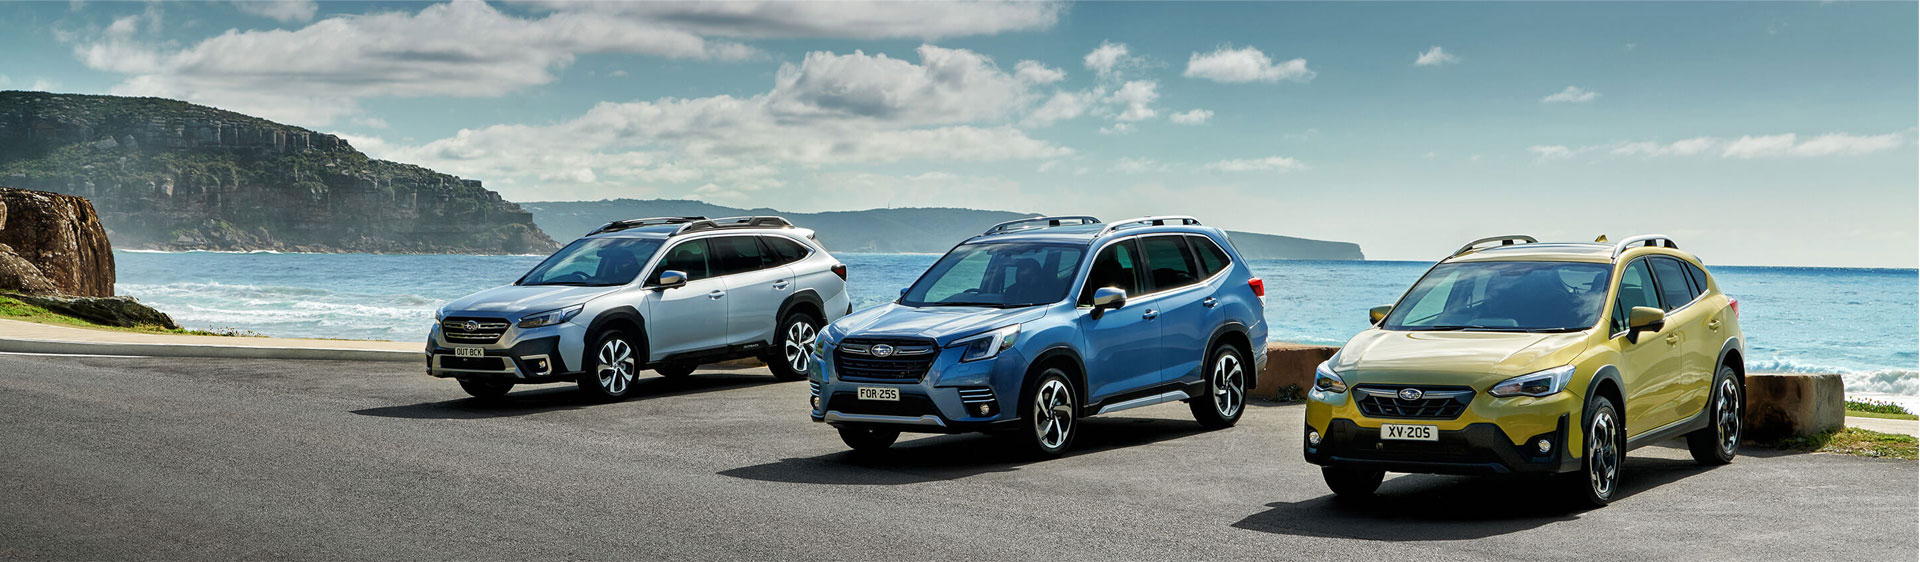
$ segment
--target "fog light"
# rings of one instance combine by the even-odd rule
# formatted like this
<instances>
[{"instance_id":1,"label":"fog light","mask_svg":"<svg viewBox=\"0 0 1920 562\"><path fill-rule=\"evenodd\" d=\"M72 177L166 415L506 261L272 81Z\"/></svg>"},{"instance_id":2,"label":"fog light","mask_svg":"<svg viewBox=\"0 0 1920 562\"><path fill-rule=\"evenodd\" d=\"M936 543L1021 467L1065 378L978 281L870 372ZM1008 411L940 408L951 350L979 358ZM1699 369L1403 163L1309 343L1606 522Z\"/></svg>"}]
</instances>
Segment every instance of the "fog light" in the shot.
<instances>
[{"instance_id":1,"label":"fog light","mask_svg":"<svg viewBox=\"0 0 1920 562\"><path fill-rule=\"evenodd\" d=\"M980 416L985 416L990 414L992 410L992 406L989 404L983 403L978 405L977 410Z\"/></svg>"},{"instance_id":2,"label":"fog light","mask_svg":"<svg viewBox=\"0 0 1920 562\"><path fill-rule=\"evenodd\" d=\"M820 407L820 398L817 396L813 396L811 399L811 407L817 411Z\"/></svg>"},{"instance_id":3,"label":"fog light","mask_svg":"<svg viewBox=\"0 0 1920 562\"><path fill-rule=\"evenodd\" d=\"M1317 446L1321 440L1321 435L1316 431L1310 430L1307 435L1307 440L1309 445Z\"/></svg>"},{"instance_id":4,"label":"fog light","mask_svg":"<svg viewBox=\"0 0 1920 562\"><path fill-rule=\"evenodd\" d=\"M1550 452L1552 449L1552 445L1547 439L1541 439L1536 442L1536 446L1539 452L1543 454Z\"/></svg>"}]
</instances>

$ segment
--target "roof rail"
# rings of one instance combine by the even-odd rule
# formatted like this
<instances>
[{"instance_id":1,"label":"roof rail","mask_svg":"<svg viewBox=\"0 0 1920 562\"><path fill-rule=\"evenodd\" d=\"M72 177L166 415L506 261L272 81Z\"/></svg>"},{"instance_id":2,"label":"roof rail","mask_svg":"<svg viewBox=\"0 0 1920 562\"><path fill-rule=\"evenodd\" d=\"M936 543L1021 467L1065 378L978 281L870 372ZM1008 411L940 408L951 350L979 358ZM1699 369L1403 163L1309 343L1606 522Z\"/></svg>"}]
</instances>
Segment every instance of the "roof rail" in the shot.
<instances>
[{"instance_id":1,"label":"roof rail","mask_svg":"<svg viewBox=\"0 0 1920 562\"><path fill-rule=\"evenodd\" d=\"M1064 226L1074 226L1100 223L1100 220L1092 216L1046 216L1021 219L999 223L991 227L979 236L984 236L1014 232Z\"/></svg>"},{"instance_id":2,"label":"roof rail","mask_svg":"<svg viewBox=\"0 0 1920 562\"><path fill-rule=\"evenodd\" d=\"M1124 226L1136 225L1147 226L1163 226L1171 223L1179 225L1201 225L1199 219L1189 216L1168 215L1170 216L1150 216L1113 222L1104 227L1097 236L1103 236Z\"/></svg>"},{"instance_id":3,"label":"roof rail","mask_svg":"<svg viewBox=\"0 0 1920 562\"><path fill-rule=\"evenodd\" d=\"M1676 242L1668 236L1660 234L1648 234L1629 237L1616 244L1611 256L1616 259L1637 243L1647 247L1657 247L1662 246L1673 249L1679 248Z\"/></svg>"},{"instance_id":4,"label":"roof rail","mask_svg":"<svg viewBox=\"0 0 1920 562\"><path fill-rule=\"evenodd\" d=\"M782 217L776 216L739 216L691 221L681 225L672 235L677 235L710 230L744 228L792 228L794 225Z\"/></svg>"},{"instance_id":5,"label":"roof rail","mask_svg":"<svg viewBox=\"0 0 1920 562\"><path fill-rule=\"evenodd\" d=\"M1516 243L1535 243L1539 241L1533 237L1525 235L1504 235L1483 238L1475 240L1464 245L1452 253L1450 257L1456 257L1480 249L1478 246L1489 242L1499 242L1503 245L1512 245Z\"/></svg>"},{"instance_id":6,"label":"roof rail","mask_svg":"<svg viewBox=\"0 0 1920 562\"><path fill-rule=\"evenodd\" d=\"M591 231L587 235L616 231L645 226L650 226L685 223L702 220L706 220L706 216L681 216L679 217L656 217L620 220L607 223Z\"/></svg>"}]
</instances>

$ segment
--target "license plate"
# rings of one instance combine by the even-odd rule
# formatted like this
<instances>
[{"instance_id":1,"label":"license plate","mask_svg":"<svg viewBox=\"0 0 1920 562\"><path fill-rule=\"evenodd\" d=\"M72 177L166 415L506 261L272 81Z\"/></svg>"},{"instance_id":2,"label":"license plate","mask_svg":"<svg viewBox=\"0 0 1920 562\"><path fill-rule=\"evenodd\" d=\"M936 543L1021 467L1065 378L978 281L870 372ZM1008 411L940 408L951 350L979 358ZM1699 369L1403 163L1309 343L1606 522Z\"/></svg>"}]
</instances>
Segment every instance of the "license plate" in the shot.
<instances>
[{"instance_id":1,"label":"license plate","mask_svg":"<svg viewBox=\"0 0 1920 562\"><path fill-rule=\"evenodd\" d=\"M1381 440L1438 441L1437 426L1424 425L1385 424L1381 425Z\"/></svg>"},{"instance_id":2,"label":"license plate","mask_svg":"<svg viewBox=\"0 0 1920 562\"><path fill-rule=\"evenodd\" d=\"M484 357L484 352L483 348L475 347L457 347L459 346L453 348L455 353L453 354L457 357Z\"/></svg>"},{"instance_id":3,"label":"license plate","mask_svg":"<svg viewBox=\"0 0 1920 562\"><path fill-rule=\"evenodd\" d=\"M900 401L900 396L898 388L870 387L859 387L857 390L857 397L861 400L894 401Z\"/></svg>"}]
</instances>

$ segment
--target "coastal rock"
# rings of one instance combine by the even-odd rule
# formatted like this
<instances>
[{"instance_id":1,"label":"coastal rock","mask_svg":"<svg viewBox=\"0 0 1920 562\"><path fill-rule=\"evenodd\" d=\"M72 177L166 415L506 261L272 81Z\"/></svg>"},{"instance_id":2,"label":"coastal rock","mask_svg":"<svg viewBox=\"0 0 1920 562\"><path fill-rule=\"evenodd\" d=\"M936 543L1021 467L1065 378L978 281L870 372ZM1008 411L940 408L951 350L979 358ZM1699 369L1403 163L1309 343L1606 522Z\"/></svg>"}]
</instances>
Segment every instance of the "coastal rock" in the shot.
<instances>
[{"instance_id":1,"label":"coastal rock","mask_svg":"<svg viewBox=\"0 0 1920 562\"><path fill-rule=\"evenodd\" d=\"M55 293L94 297L112 297L115 279L113 257L107 235L90 203L85 198L37 191L0 187L0 289L41 294Z\"/></svg>"},{"instance_id":2,"label":"coastal rock","mask_svg":"<svg viewBox=\"0 0 1920 562\"><path fill-rule=\"evenodd\" d=\"M1255 381L1255 387L1247 393L1253 397L1273 399L1297 399L1304 396L1313 383L1315 370L1319 364L1332 357L1340 348L1336 346L1329 346L1277 343L1268 343L1267 348L1268 362Z\"/></svg>"},{"instance_id":3,"label":"coastal rock","mask_svg":"<svg viewBox=\"0 0 1920 562\"><path fill-rule=\"evenodd\" d=\"M1743 419L1745 426L1744 436L1750 440L1765 442L1796 436L1807 436L1840 429L1845 426L1845 389L1841 375L1835 374L1776 373L1750 373L1745 376L1746 410Z\"/></svg>"},{"instance_id":4,"label":"coastal rock","mask_svg":"<svg viewBox=\"0 0 1920 562\"><path fill-rule=\"evenodd\" d=\"M0 93L0 183L91 198L114 245L123 248L174 250L517 254L550 252L558 246L535 226L529 213L474 181L415 166L370 158L339 137L176 100L13 91Z\"/></svg>"},{"instance_id":5,"label":"coastal rock","mask_svg":"<svg viewBox=\"0 0 1920 562\"><path fill-rule=\"evenodd\" d=\"M6 296L61 314L102 324L121 327L154 326L170 329L180 329L179 325L168 315L138 302L134 297L70 297L18 294L10 293Z\"/></svg>"}]
</instances>

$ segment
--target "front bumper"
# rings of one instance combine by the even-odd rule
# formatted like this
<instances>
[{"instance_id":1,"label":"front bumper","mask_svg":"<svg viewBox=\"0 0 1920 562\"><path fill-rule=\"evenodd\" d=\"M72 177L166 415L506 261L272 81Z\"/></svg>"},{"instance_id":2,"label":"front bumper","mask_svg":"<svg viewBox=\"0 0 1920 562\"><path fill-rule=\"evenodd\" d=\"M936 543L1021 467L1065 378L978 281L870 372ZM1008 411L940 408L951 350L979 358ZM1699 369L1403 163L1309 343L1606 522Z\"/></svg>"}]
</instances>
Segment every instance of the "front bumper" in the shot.
<instances>
[{"instance_id":1,"label":"front bumper","mask_svg":"<svg viewBox=\"0 0 1920 562\"><path fill-rule=\"evenodd\" d=\"M1579 419L1579 397L1566 392L1543 398L1498 398L1478 392L1460 415L1450 420L1369 418L1353 403L1353 391L1335 394L1316 390L1309 392L1307 422L1301 446L1306 460L1317 465L1369 468L1395 472L1449 474L1558 473L1580 469L1580 437L1573 421ZM1438 441L1381 440L1381 424L1435 425ZM1549 443L1549 450L1542 454L1537 446L1542 439ZM1316 434L1321 438L1317 445L1308 437Z\"/></svg>"},{"instance_id":2,"label":"front bumper","mask_svg":"<svg viewBox=\"0 0 1920 562\"><path fill-rule=\"evenodd\" d=\"M966 363L959 362L960 349L942 349L925 375L917 380L845 379L836 375L831 352L824 357L815 353L809 378L812 421L835 425L852 424L881 426L908 432L935 433L955 433L993 430L1019 421L1015 406L1020 396L1020 385L1029 360L1016 349L1007 349L992 359ZM862 400L858 396L858 388L898 388L899 401Z\"/></svg>"},{"instance_id":3,"label":"front bumper","mask_svg":"<svg viewBox=\"0 0 1920 562\"><path fill-rule=\"evenodd\" d=\"M570 323L533 329L509 328L495 343L479 344L448 342L437 322L429 337L426 348L427 373L433 377L504 381L525 384L574 381L581 372L581 350L583 346L584 327ZM454 345L481 348L482 357L460 357L455 354Z\"/></svg>"}]
</instances>

